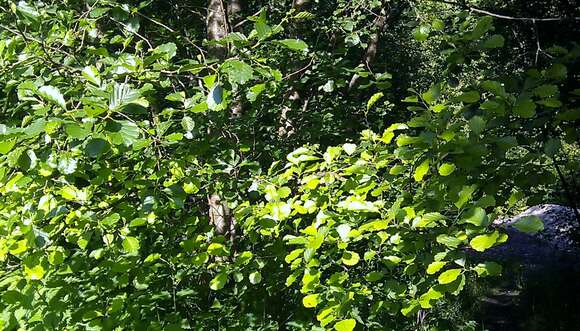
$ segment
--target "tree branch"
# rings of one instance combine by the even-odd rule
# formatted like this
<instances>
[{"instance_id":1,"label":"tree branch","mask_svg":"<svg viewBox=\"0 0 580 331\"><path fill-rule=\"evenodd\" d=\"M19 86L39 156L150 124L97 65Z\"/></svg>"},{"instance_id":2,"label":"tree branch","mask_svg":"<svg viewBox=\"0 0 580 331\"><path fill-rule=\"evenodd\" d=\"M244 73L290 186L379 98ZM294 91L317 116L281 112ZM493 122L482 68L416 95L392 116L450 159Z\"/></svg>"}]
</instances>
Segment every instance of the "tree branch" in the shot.
<instances>
[{"instance_id":1,"label":"tree branch","mask_svg":"<svg viewBox=\"0 0 580 331\"><path fill-rule=\"evenodd\" d=\"M478 8L474 6L468 5L466 3L462 3L444 0L430 0L428 1L447 4L455 6L472 11L478 13L483 14L502 19L511 20L523 21L544 22L548 22L561 21L570 19L575 20L580 20L580 17L554 17L542 18L522 17L518 17L495 13L484 9Z\"/></svg>"}]
</instances>

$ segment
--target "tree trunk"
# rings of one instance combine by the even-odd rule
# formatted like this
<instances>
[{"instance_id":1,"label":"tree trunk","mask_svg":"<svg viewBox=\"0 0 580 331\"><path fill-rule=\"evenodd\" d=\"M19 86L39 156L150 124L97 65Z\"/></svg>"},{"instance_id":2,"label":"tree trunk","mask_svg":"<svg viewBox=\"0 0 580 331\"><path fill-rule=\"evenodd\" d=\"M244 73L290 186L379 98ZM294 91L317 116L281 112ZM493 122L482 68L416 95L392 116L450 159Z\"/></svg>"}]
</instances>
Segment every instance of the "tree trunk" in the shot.
<instances>
[{"instance_id":1,"label":"tree trunk","mask_svg":"<svg viewBox=\"0 0 580 331\"><path fill-rule=\"evenodd\" d=\"M228 23L223 1L221 0L208 0L206 25L207 29L207 39L210 41L218 40L224 38L227 34L227 29ZM227 47L220 45L213 45L209 47L209 54L219 59L224 59L227 54Z\"/></svg>"},{"instance_id":2,"label":"tree trunk","mask_svg":"<svg viewBox=\"0 0 580 331\"><path fill-rule=\"evenodd\" d=\"M292 120L288 117L292 109L292 105L297 103L301 98L297 90L293 86L288 93L286 97L289 101L291 105L283 105L278 122L279 127L277 133L279 138L287 138L295 132Z\"/></svg>"},{"instance_id":3,"label":"tree trunk","mask_svg":"<svg viewBox=\"0 0 580 331\"><path fill-rule=\"evenodd\" d=\"M230 26L234 26L232 24L238 17L242 10L242 4L240 0L231 0L228 2L227 9L227 13L229 21Z\"/></svg>"},{"instance_id":4,"label":"tree trunk","mask_svg":"<svg viewBox=\"0 0 580 331\"><path fill-rule=\"evenodd\" d=\"M235 241L235 221L227 204L217 193L212 193L208 198L208 208L209 222L214 228L216 234L226 236L230 242L233 252L233 248ZM222 0L208 0L207 9L207 37L210 41L222 39L228 34L228 20L225 7ZM221 60L225 59L228 51L227 47L219 45L215 45L209 47L209 53L213 56Z\"/></svg>"},{"instance_id":5,"label":"tree trunk","mask_svg":"<svg viewBox=\"0 0 580 331\"><path fill-rule=\"evenodd\" d=\"M279 138L287 138L293 134L295 130L291 119L289 114L292 110L294 104L295 106L301 98L296 88L293 85L288 92L285 97L289 101L289 105L287 104L283 106L280 115L278 119L278 129L277 133ZM292 4L292 8L297 12L299 12L303 10L309 5L311 0L294 0ZM303 108L304 110L307 106L307 101L306 101Z\"/></svg>"},{"instance_id":6,"label":"tree trunk","mask_svg":"<svg viewBox=\"0 0 580 331\"><path fill-rule=\"evenodd\" d=\"M375 20L373 24L376 31L371 35L363 60L363 62L367 67L371 67L376 57L377 52L378 44L380 40L380 36L385 28L387 20L386 8L387 7L383 6L378 17ZM354 74L351 79L348 86L349 91L353 89L357 85L358 79L361 77L357 74Z\"/></svg>"}]
</instances>

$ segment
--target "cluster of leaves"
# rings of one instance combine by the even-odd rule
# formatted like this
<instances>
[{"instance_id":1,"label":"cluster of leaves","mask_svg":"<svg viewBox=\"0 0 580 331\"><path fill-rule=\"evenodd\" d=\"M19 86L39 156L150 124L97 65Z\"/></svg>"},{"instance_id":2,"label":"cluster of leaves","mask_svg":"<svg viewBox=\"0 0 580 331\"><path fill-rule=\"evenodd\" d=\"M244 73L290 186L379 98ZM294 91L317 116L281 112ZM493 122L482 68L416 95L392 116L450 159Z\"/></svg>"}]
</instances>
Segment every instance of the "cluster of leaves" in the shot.
<instances>
[{"instance_id":1,"label":"cluster of leaves","mask_svg":"<svg viewBox=\"0 0 580 331\"><path fill-rule=\"evenodd\" d=\"M547 169L564 144L577 144L580 92L565 84L579 55L579 49L552 48L553 62L545 67L503 77L474 75L476 63L504 44L504 37L494 32L493 19L460 12L457 18L437 17L429 5L429 19L403 26L401 36L411 45L440 45L438 83L408 90L402 99L391 91L391 79L405 79L358 64L375 31L373 22L388 9L382 1L323 2L308 13L252 2L244 29L229 33L224 39L202 42L203 33L187 30L188 19L178 20L191 6L173 1L146 1L136 6L110 1L70 1L0 3L0 184L0 329L191 329L326 328L351 331L356 327L403 329L413 323L409 316L442 303L449 294L458 295L467 280L501 273L500 264L475 259L468 250L483 251L507 240L506 235L490 227L491 221L557 178ZM233 243L209 225L207 198L217 191L235 212L239 232ZM293 136L277 134L283 107L292 109ZM531 233L543 227L537 218L525 218L516 226ZM211 59L205 49L222 46L230 51L224 60ZM405 1L392 6L394 13L407 19L413 15ZM238 119L228 110L240 102L245 110ZM354 92L345 92L353 75L361 77ZM286 93L294 89L302 95L298 105ZM346 137L355 138L362 131L360 142L342 144ZM287 151L306 141L312 143L285 156ZM337 41L329 49L326 39Z\"/></svg>"},{"instance_id":2,"label":"cluster of leaves","mask_svg":"<svg viewBox=\"0 0 580 331\"><path fill-rule=\"evenodd\" d=\"M247 205L239 211L247 231L262 235L256 242L267 242L282 238L288 249L284 261L289 267L286 286L298 286L305 308L317 308L317 319L323 327L335 322L354 326L357 322L369 327L388 326L396 330L397 315L409 316L421 309L430 308L447 293L458 295L467 279L499 274L502 266L492 261L481 261L466 251L466 246L479 253L508 240L506 234L489 226L503 207L512 208L523 196L522 191L538 184L536 179L521 182L519 174L529 176L528 170L521 164L545 162L555 144L551 139L543 146L547 152L530 153L515 161L507 151L517 148L530 149L542 147L524 139L528 133L507 137L506 117L525 123L528 119L516 97L496 81L482 81L480 90L459 91L453 97L442 93L438 84L422 94L409 97L407 101L417 105L409 107L418 114L406 123L393 123L380 135L367 130L363 132L359 145L349 143L329 148L323 153L316 147L303 147L289 154L287 164L276 174L257 179L267 202L257 205ZM542 221L536 216L524 217L513 226L524 232L534 233L543 229ZM462 115L475 103L486 112L466 119ZM486 105L501 100L501 111L489 110ZM543 72L544 76L551 76L553 67Z\"/></svg>"}]
</instances>

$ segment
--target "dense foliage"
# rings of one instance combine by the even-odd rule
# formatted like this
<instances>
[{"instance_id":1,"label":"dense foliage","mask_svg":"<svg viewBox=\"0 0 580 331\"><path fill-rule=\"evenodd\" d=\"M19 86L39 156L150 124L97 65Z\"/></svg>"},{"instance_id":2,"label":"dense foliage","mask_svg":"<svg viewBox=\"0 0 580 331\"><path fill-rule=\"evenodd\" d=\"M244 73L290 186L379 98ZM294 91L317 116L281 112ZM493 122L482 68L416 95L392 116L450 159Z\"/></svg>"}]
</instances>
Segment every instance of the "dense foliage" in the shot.
<instances>
[{"instance_id":1,"label":"dense foliage","mask_svg":"<svg viewBox=\"0 0 580 331\"><path fill-rule=\"evenodd\" d=\"M441 313L443 307L457 301L464 287L482 277L501 275L501 264L481 259L477 253L510 240L506 234L492 226L492 220L539 201L557 198L574 205L580 113L579 60L577 9L541 2L528 8L513 0L496 9L493 1L452 2L422 1L247 1L174 1L51 0L47 1L0 1L0 329L108 329L269 329L402 330L431 326L441 329L460 329L464 320ZM528 216L515 225L519 230L532 233L544 228L540 218ZM562 186L564 195L552 194L553 188Z\"/></svg>"}]
</instances>

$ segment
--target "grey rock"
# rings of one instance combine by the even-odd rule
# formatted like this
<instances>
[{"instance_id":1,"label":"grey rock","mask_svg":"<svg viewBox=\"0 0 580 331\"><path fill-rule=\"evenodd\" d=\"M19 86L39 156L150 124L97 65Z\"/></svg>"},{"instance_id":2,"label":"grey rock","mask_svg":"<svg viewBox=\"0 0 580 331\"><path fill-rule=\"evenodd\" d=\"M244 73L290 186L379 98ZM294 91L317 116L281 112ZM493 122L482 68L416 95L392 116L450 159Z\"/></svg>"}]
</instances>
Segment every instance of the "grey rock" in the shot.
<instances>
[{"instance_id":1,"label":"grey rock","mask_svg":"<svg viewBox=\"0 0 580 331\"><path fill-rule=\"evenodd\" d=\"M554 204L542 204L528 208L523 212L510 218L498 219L493 222L493 226L503 228L509 237L507 242L486 251L483 255L488 258L503 260L510 260L520 262L523 266L533 269L540 267L572 265L580 266L580 244L576 238L580 232L580 227L572 208ZM514 228L513 224L523 217L533 215L540 217L544 223L544 230L534 234L523 233Z\"/></svg>"}]
</instances>

